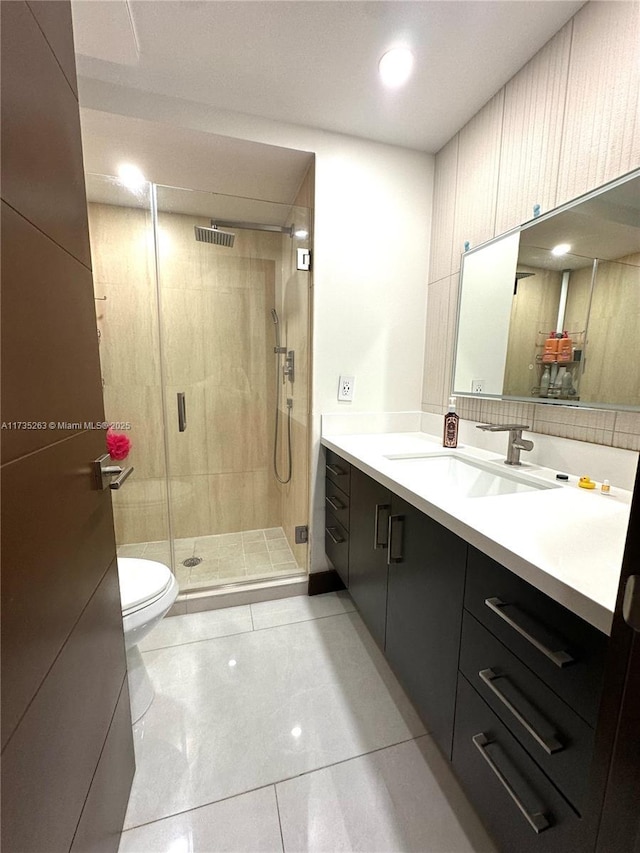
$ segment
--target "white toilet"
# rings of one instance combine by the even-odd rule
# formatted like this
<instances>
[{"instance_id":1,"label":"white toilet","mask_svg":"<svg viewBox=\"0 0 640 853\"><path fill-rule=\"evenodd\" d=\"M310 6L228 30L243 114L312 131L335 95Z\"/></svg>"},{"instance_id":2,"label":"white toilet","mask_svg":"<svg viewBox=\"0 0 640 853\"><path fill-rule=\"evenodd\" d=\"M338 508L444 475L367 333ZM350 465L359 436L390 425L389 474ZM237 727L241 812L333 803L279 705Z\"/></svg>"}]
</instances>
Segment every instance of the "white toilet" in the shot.
<instances>
[{"instance_id":1,"label":"white toilet","mask_svg":"<svg viewBox=\"0 0 640 853\"><path fill-rule=\"evenodd\" d=\"M117 558L126 651L132 722L137 722L148 709L154 697L154 689L137 645L167 613L178 595L179 587L175 577L167 566L159 562L138 558Z\"/></svg>"}]
</instances>

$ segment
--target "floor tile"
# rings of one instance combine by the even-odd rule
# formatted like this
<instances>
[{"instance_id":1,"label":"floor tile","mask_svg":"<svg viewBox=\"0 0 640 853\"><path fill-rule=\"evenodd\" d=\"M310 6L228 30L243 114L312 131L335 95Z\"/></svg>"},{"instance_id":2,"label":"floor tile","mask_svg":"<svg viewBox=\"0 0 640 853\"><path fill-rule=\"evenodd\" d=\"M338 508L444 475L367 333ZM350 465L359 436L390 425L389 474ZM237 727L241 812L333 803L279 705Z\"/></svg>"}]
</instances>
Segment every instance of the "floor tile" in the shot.
<instances>
[{"instance_id":1,"label":"floor tile","mask_svg":"<svg viewBox=\"0 0 640 853\"><path fill-rule=\"evenodd\" d=\"M282 527L278 528L270 528L264 530L264 534L266 539L281 538L285 535Z\"/></svg>"},{"instance_id":2,"label":"floor tile","mask_svg":"<svg viewBox=\"0 0 640 853\"><path fill-rule=\"evenodd\" d=\"M276 789L285 850L315 853L339 852L388 853L489 853L495 849L456 782L447 763L427 736L301 776L277 785Z\"/></svg>"},{"instance_id":3,"label":"floor tile","mask_svg":"<svg viewBox=\"0 0 640 853\"><path fill-rule=\"evenodd\" d=\"M275 853L282 850L277 807L274 790L272 786L193 810L124 832L120 842L119 853L161 853L173 851L177 853L252 853Z\"/></svg>"},{"instance_id":4,"label":"floor tile","mask_svg":"<svg viewBox=\"0 0 640 853\"><path fill-rule=\"evenodd\" d=\"M164 618L138 646L142 652L208 639L230 635L252 630L252 619L249 605L245 605L200 613Z\"/></svg>"},{"instance_id":5,"label":"floor tile","mask_svg":"<svg viewBox=\"0 0 640 853\"><path fill-rule=\"evenodd\" d=\"M258 629L299 622L354 611L355 607L348 593L344 592L334 592L313 596L297 596L286 599L262 602L251 605L254 628Z\"/></svg>"},{"instance_id":6,"label":"floor tile","mask_svg":"<svg viewBox=\"0 0 640 853\"><path fill-rule=\"evenodd\" d=\"M148 712L134 728L137 769L125 822L127 828L241 793L423 734L425 730L356 612L147 652L144 659L157 694Z\"/></svg>"},{"instance_id":7,"label":"floor tile","mask_svg":"<svg viewBox=\"0 0 640 853\"><path fill-rule=\"evenodd\" d=\"M270 538L266 540L266 544L269 551L280 550L284 548L289 549L289 545L287 539L284 537L280 537L278 538Z\"/></svg>"},{"instance_id":8,"label":"floor tile","mask_svg":"<svg viewBox=\"0 0 640 853\"><path fill-rule=\"evenodd\" d=\"M267 555L268 551L267 545L264 539L261 541L252 541L243 543L243 549L245 554L256 553Z\"/></svg>"},{"instance_id":9,"label":"floor tile","mask_svg":"<svg viewBox=\"0 0 640 853\"><path fill-rule=\"evenodd\" d=\"M243 543L252 542L260 542L264 543L265 541L264 531L260 529L256 530L248 531L242 531L242 539Z\"/></svg>"},{"instance_id":10,"label":"floor tile","mask_svg":"<svg viewBox=\"0 0 640 853\"><path fill-rule=\"evenodd\" d=\"M195 540L192 538L183 538L174 540L174 545L175 559L177 564L182 564L182 562L192 556L194 551L194 544Z\"/></svg>"},{"instance_id":11,"label":"floor tile","mask_svg":"<svg viewBox=\"0 0 640 853\"><path fill-rule=\"evenodd\" d=\"M283 550L273 551L269 552L272 565L277 566L284 563L288 563L293 561L293 555L290 549L288 548Z\"/></svg>"},{"instance_id":12,"label":"floor tile","mask_svg":"<svg viewBox=\"0 0 640 853\"><path fill-rule=\"evenodd\" d=\"M167 540L162 542L156 542L148 543L144 551L143 558L144 559L157 561L171 567L171 551L170 544Z\"/></svg>"},{"instance_id":13,"label":"floor tile","mask_svg":"<svg viewBox=\"0 0 640 853\"><path fill-rule=\"evenodd\" d=\"M147 543L137 543L121 545L117 549L117 556L122 557L142 557Z\"/></svg>"}]
</instances>

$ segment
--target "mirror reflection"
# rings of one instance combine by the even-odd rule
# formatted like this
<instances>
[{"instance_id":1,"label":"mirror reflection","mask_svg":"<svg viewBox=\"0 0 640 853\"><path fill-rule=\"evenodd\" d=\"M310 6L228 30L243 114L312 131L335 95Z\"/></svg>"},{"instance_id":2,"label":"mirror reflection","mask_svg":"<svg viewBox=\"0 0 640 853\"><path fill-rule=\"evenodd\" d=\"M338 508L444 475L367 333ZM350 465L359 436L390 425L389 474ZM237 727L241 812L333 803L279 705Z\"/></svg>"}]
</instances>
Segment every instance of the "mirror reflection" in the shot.
<instances>
[{"instance_id":1,"label":"mirror reflection","mask_svg":"<svg viewBox=\"0 0 640 853\"><path fill-rule=\"evenodd\" d=\"M456 355L454 364L453 393L464 396L479 395L559 404L635 409L640 408L640 362L636 355L640 338L640 176L636 173L465 254L462 265Z\"/></svg>"}]
</instances>

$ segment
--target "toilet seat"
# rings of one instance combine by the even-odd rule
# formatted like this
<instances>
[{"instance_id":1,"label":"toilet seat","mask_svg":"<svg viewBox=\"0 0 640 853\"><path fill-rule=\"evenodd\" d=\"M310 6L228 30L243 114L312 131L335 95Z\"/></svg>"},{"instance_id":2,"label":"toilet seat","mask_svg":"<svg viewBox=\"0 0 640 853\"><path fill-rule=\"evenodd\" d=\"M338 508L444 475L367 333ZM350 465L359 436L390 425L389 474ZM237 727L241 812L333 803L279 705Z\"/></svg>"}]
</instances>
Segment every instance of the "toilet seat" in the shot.
<instances>
[{"instance_id":1,"label":"toilet seat","mask_svg":"<svg viewBox=\"0 0 640 853\"><path fill-rule=\"evenodd\" d=\"M171 586L174 581L174 577L168 567L160 562L137 558L118 558L118 570L122 611L123 617L130 615L152 604L163 596Z\"/></svg>"}]
</instances>

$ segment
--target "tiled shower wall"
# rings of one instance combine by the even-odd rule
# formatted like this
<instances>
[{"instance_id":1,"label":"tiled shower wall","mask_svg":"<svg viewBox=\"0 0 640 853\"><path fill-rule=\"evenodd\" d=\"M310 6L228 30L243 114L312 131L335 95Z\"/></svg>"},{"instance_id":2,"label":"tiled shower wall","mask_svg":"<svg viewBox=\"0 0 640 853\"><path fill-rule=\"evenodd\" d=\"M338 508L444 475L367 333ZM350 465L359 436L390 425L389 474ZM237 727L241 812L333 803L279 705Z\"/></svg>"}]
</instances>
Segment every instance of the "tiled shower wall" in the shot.
<instances>
[{"instance_id":1,"label":"tiled shower wall","mask_svg":"<svg viewBox=\"0 0 640 853\"><path fill-rule=\"evenodd\" d=\"M97 323L100 336L100 357L106 417L112 422L131 423L130 430L120 429L132 440L132 449L126 462L136 469L122 490L111 492L117 543L169 540L169 532L159 339L152 224L150 210L92 203L88 208Z\"/></svg>"},{"instance_id":2,"label":"tiled shower wall","mask_svg":"<svg viewBox=\"0 0 640 853\"><path fill-rule=\"evenodd\" d=\"M640 2L589 2L436 154L436 164L422 408L426 412L443 413L448 395L454 342L460 259L465 240L475 246L531 218L534 204L540 204L544 212L640 166L640 66L637 60L637 46L640 41ZM524 417L534 431L640 451L640 413L601 411L458 398L460 417L486 421L504 421Z\"/></svg>"},{"instance_id":3,"label":"tiled shower wall","mask_svg":"<svg viewBox=\"0 0 640 853\"><path fill-rule=\"evenodd\" d=\"M294 525L308 523L309 273L296 272L294 241L278 234L238 231L233 249L195 242L193 224L209 224L191 216L159 213L162 347L166 386L166 414L162 409L158 310L154 275L151 218L146 210L90 203L89 212L96 296L108 299L96 302L107 419L131 422L132 450L127 462L136 468L125 489L113 494L117 542L128 543L167 540L168 532L164 431L166 422L174 538L184 538L283 526L292 545ZM277 306L283 324L283 344L296 351L296 383L282 393L281 405L286 417L285 395L294 397L293 422L294 476L290 485L280 488L271 471L275 398L274 332L269 310ZM185 391L187 404L187 430L178 432L176 392ZM296 546L298 565L306 566L306 546ZM311 192L312 178L301 189L301 198Z\"/></svg>"}]
</instances>

